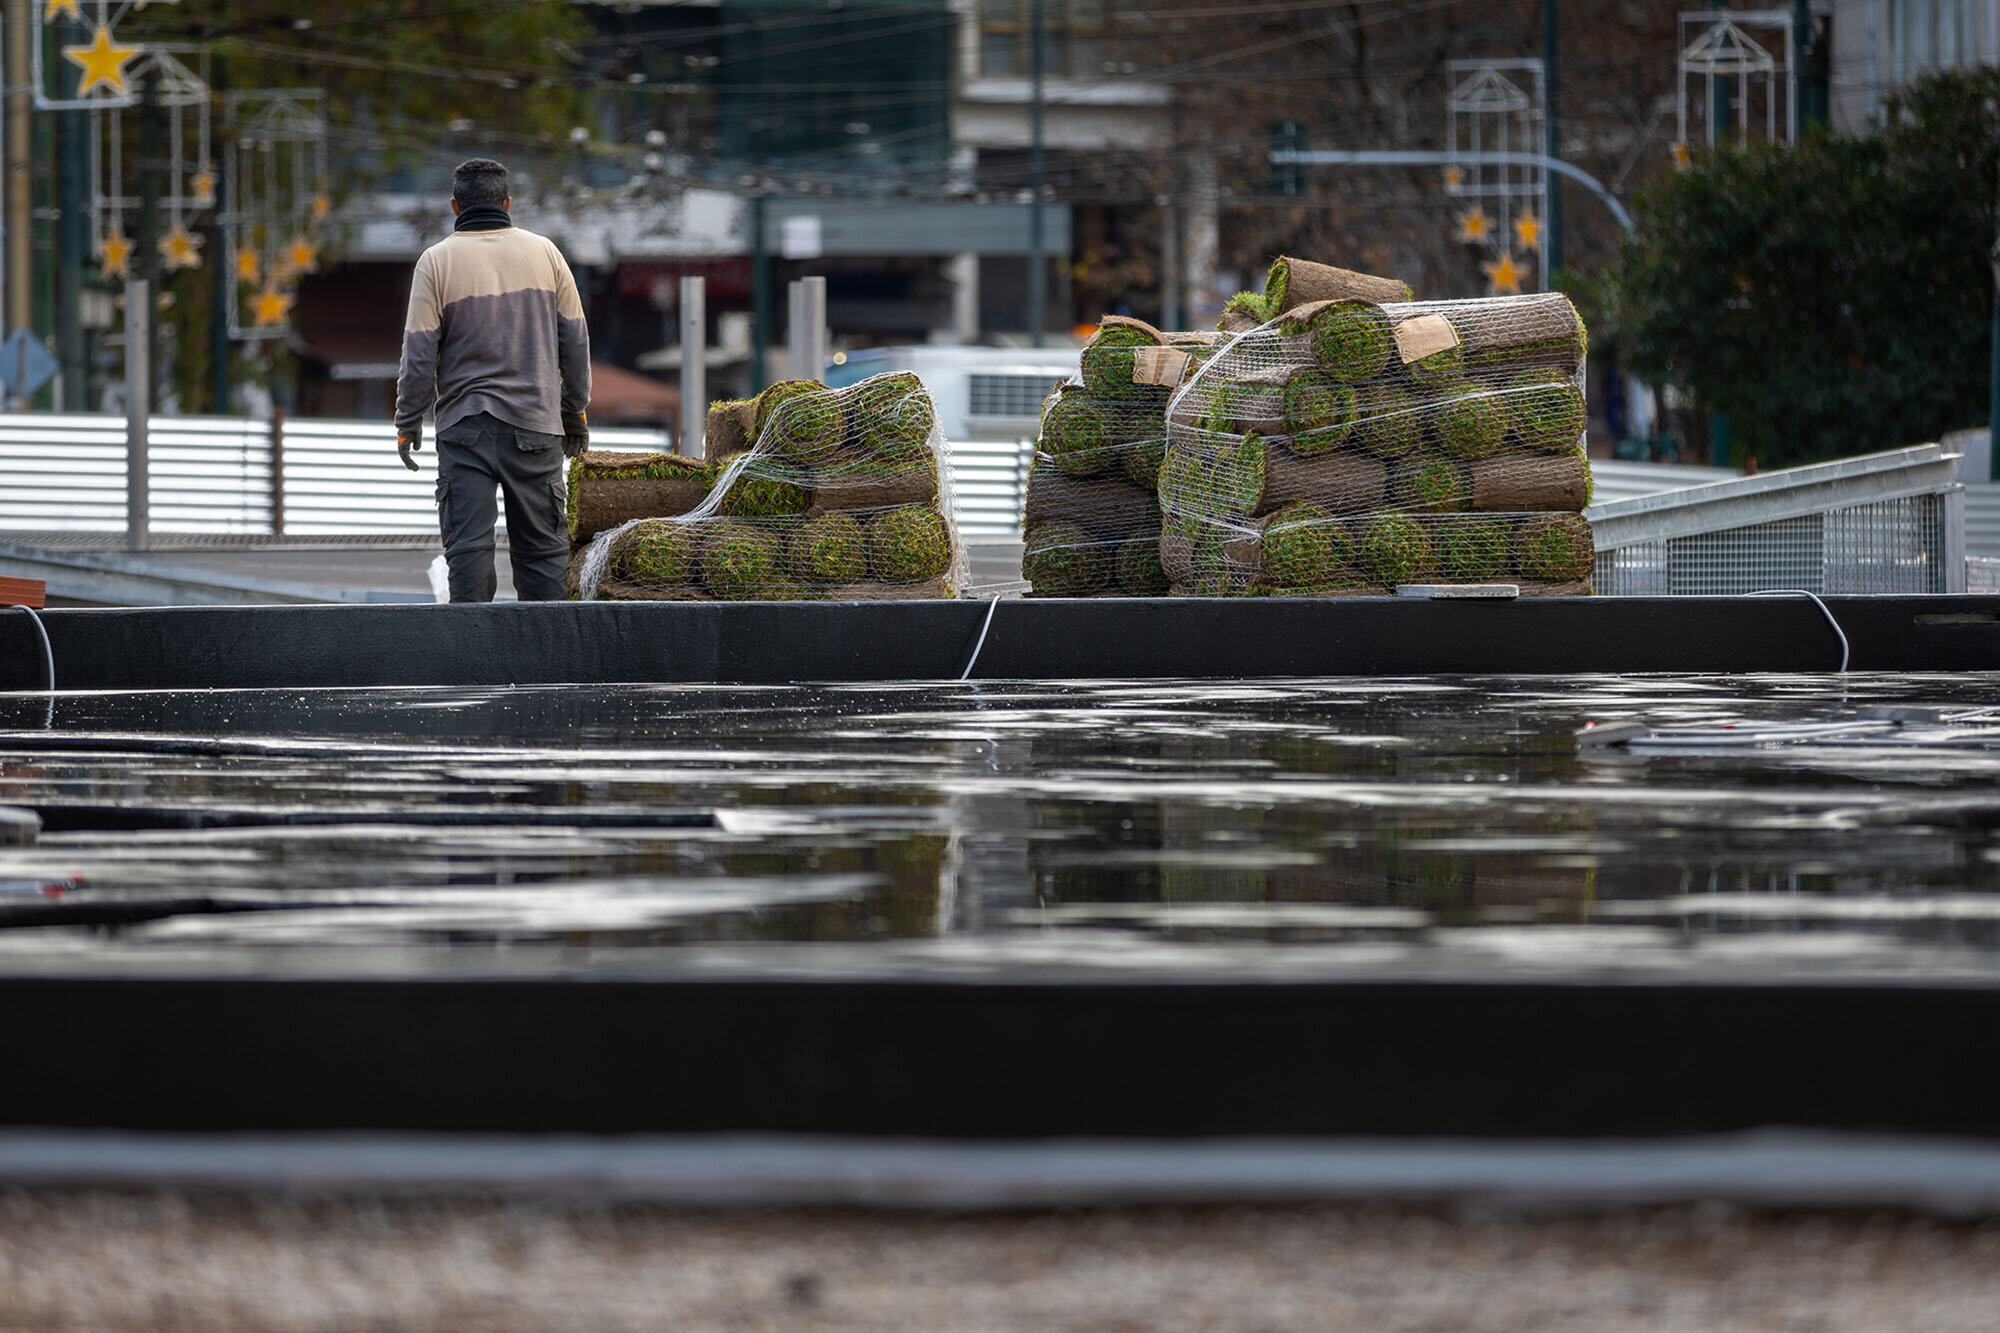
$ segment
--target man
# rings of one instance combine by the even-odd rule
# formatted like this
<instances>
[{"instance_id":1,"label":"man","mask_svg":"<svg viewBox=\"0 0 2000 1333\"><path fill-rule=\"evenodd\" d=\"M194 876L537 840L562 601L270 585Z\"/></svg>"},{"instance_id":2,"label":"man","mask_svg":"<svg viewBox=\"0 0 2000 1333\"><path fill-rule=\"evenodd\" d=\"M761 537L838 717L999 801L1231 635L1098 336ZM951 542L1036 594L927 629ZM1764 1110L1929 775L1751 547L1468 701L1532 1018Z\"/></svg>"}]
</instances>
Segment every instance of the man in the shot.
<instances>
[{"instance_id":1,"label":"man","mask_svg":"<svg viewBox=\"0 0 2000 1333\"><path fill-rule=\"evenodd\" d=\"M395 419L401 461L415 471L424 415L434 408L439 461L436 496L452 601L492 601L496 588L494 557L495 489L504 495L515 589L521 601L562 599L566 594L567 532L562 458L582 452L589 442L585 410L590 394L588 334L581 301L567 264L552 241L512 224L507 168L493 159L474 158L455 168L451 205L456 220L453 235L425 250L416 263L405 326Z\"/></svg>"}]
</instances>

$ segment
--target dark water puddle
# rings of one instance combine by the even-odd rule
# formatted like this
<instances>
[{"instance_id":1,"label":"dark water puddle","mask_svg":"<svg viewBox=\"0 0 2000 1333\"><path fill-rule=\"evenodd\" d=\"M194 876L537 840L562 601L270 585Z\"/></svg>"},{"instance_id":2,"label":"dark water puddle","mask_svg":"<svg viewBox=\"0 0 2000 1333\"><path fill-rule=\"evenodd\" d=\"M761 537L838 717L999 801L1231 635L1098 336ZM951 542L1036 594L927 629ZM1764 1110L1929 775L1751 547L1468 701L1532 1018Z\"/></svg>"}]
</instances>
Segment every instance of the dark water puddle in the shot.
<instances>
[{"instance_id":1,"label":"dark water puddle","mask_svg":"<svg viewBox=\"0 0 2000 1333\"><path fill-rule=\"evenodd\" d=\"M1613 964L1628 951L1762 946L1772 958L1891 948L1981 960L2000 940L2000 746L1727 746L1653 753L1577 747L1582 726L1637 718L1654 728L1844 721L1871 704L1983 709L2000 702L2000 673L1974 676L1573 677L1259 681L111 693L61 696L46 729L44 696L0 694L0 803L44 808L49 825L38 846L0 849L0 959L54 948L110 958L192 947L242 952L346 945L453 952L539 946L578 956L802 941L997 959L1067 954L1102 960L1165 945L1248 969L1307 954L1331 967L1349 951L1453 949Z\"/></svg>"}]
</instances>

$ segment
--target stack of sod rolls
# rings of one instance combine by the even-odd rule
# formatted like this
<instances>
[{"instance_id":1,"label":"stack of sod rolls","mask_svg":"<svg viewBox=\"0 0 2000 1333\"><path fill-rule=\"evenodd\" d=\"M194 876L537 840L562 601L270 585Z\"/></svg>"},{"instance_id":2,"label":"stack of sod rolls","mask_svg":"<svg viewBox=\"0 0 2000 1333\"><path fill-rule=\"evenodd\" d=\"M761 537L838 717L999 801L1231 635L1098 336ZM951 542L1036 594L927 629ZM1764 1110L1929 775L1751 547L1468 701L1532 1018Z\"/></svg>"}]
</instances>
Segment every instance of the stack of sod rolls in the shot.
<instances>
[{"instance_id":1,"label":"stack of sod rolls","mask_svg":"<svg viewBox=\"0 0 2000 1333\"><path fill-rule=\"evenodd\" d=\"M1199 595L1379 595L1407 583L1513 583L1525 594L1587 595L1594 553L1583 509L1590 499L1590 475L1583 449L1585 328L1565 296L1541 295L1446 302L1331 300L1299 304L1227 344L1179 390L1169 410L1169 446L1161 469L1162 561L1175 593Z\"/></svg>"},{"instance_id":2,"label":"stack of sod rolls","mask_svg":"<svg viewBox=\"0 0 2000 1333\"><path fill-rule=\"evenodd\" d=\"M1226 304L1218 329L1230 333L1243 333L1269 322L1302 305L1335 300L1359 300L1373 303L1410 302L1413 292L1404 282L1281 255L1271 266L1263 290L1240 292Z\"/></svg>"},{"instance_id":3,"label":"stack of sod rolls","mask_svg":"<svg viewBox=\"0 0 2000 1333\"><path fill-rule=\"evenodd\" d=\"M706 460L697 462L666 455L582 455L571 466L572 584L578 597L630 600L865 600L955 597L963 585L967 563L952 517L949 473L930 395L915 375L893 372L838 390L810 381L784 381L739 404L720 404L710 413ZM657 488L649 497L636 489L635 478Z\"/></svg>"},{"instance_id":4,"label":"stack of sod rolls","mask_svg":"<svg viewBox=\"0 0 2000 1333\"><path fill-rule=\"evenodd\" d=\"M1023 572L1034 597L1157 596L1169 590L1159 556L1161 518L1156 496L1159 466L1165 450L1165 408L1172 389L1193 360L1207 351L1211 335L1164 333L1134 318L1106 317L1081 353L1081 380L1063 385L1044 404L1042 428L1025 495Z\"/></svg>"}]
</instances>

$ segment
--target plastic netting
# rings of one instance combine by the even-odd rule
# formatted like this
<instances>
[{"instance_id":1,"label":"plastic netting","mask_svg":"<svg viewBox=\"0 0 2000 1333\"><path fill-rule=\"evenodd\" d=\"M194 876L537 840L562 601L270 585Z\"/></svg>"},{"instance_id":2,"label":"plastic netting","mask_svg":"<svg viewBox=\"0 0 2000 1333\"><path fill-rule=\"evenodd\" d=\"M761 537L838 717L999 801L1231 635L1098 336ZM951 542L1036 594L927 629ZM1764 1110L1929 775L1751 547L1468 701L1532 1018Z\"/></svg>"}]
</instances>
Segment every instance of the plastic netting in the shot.
<instances>
[{"instance_id":1,"label":"plastic netting","mask_svg":"<svg viewBox=\"0 0 2000 1333\"><path fill-rule=\"evenodd\" d=\"M1175 593L1210 596L1379 594L1409 583L1515 583L1523 594L1587 594L1593 559L1590 529L1580 512L1589 502L1592 481L1583 448L1586 330L1566 296L1549 294L1438 302L1326 300L1294 305L1218 349L1176 392L1168 410L1168 445L1159 473L1162 566Z\"/></svg>"},{"instance_id":2,"label":"plastic netting","mask_svg":"<svg viewBox=\"0 0 2000 1333\"><path fill-rule=\"evenodd\" d=\"M1166 410L1173 388L1212 347L1216 334L1162 332L1136 319L1106 318L1080 355L1081 378L1061 386L1044 404L1040 436L1025 491L1023 519L1023 573L1035 597L1164 596L1169 585L1160 561L1161 512L1157 494L1160 467L1166 451Z\"/></svg>"},{"instance_id":3,"label":"plastic netting","mask_svg":"<svg viewBox=\"0 0 2000 1333\"><path fill-rule=\"evenodd\" d=\"M811 381L780 381L754 399L716 405L708 415L707 458L587 452L572 461L569 472L572 595L582 600L870 600L956 597L965 582L968 562L954 522L949 465L929 392L913 374L896 371L837 390Z\"/></svg>"}]
</instances>

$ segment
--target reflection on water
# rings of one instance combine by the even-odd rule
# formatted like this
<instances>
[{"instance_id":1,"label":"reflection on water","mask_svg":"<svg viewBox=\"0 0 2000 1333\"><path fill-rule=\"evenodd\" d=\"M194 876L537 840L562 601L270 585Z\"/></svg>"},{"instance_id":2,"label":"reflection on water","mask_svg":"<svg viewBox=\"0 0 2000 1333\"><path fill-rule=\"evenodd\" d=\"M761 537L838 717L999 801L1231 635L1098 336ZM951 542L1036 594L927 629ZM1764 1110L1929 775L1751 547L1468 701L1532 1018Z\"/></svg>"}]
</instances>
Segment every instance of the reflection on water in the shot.
<instances>
[{"instance_id":1,"label":"reflection on water","mask_svg":"<svg viewBox=\"0 0 2000 1333\"><path fill-rule=\"evenodd\" d=\"M1251 964L1309 946L1367 949L1570 947L1607 959L1625 945L1753 936L1782 953L1837 939L1983 952L2000 939L1993 830L2000 820L2000 750L1792 747L1731 753L1579 752L1573 733L1587 723L1639 718L1654 726L1841 719L1872 703L1986 707L2000 701L2000 676L1579 677L738 687L644 686L65 695L46 730L42 695L0 695L0 802L44 808L53 829L34 847L0 849L1 954L299 946L558 950L564 957L792 940L897 947L945 938L962 957L1052 948L1109 957L1134 943L1185 945Z\"/></svg>"}]
</instances>

